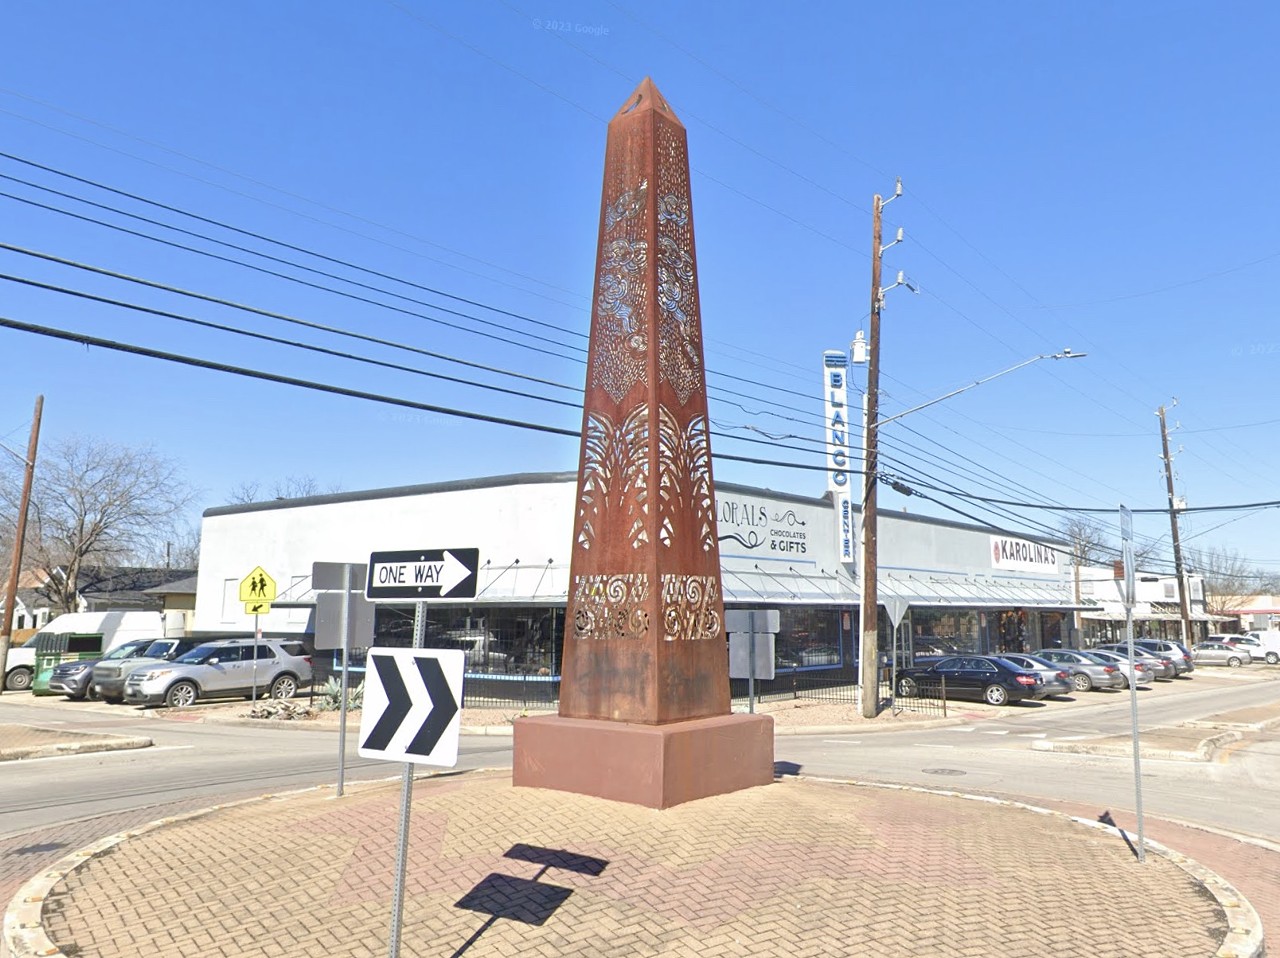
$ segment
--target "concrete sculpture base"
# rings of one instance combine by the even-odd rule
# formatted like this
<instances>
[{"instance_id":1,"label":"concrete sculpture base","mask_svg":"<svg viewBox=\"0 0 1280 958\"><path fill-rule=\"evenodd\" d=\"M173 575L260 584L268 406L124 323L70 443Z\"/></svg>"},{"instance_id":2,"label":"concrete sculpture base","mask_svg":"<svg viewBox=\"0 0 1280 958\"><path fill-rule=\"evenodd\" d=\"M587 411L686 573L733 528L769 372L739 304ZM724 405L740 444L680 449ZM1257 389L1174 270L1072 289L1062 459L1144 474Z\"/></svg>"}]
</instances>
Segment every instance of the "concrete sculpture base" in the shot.
<instances>
[{"instance_id":1,"label":"concrete sculpture base","mask_svg":"<svg viewBox=\"0 0 1280 958\"><path fill-rule=\"evenodd\" d=\"M736 714L657 725L648 725L544 715L514 721L514 785L556 789L660 809L703 798L773 782L773 720L769 716Z\"/></svg>"}]
</instances>

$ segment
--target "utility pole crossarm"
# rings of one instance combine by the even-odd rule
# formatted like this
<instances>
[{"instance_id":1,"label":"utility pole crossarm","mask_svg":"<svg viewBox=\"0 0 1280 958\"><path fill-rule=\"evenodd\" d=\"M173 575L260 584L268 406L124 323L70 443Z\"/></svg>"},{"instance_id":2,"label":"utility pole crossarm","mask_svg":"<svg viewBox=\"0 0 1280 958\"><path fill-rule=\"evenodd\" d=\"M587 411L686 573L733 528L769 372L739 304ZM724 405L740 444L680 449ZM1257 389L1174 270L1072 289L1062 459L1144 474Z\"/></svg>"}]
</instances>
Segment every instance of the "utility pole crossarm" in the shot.
<instances>
[{"instance_id":1,"label":"utility pole crossarm","mask_svg":"<svg viewBox=\"0 0 1280 958\"><path fill-rule=\"evenodd\" d=\"M1068 348L1059 353L1038 355L988 376L974 381L934 399L903 411L889 417L874 422L872 428L878 428L912 413L932 406L995 379L1044 359L1083 358L1088 353L1076 353Z\"/></svg>"}]
</instances>

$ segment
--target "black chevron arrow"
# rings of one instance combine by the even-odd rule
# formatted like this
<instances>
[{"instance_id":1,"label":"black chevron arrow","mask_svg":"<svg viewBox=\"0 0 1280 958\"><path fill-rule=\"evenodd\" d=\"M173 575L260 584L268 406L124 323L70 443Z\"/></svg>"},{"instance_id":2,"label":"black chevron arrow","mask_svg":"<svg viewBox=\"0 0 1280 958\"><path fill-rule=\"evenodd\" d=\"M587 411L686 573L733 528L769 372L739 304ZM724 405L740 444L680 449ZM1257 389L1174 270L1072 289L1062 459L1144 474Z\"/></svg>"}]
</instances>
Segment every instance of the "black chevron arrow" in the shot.
<instances>
[{"instance_id":1,"label":"black chevron arrow","mask_svg":"<svg viewBox=\"0 0 1280 958\"><path fill-rule=\"evenodd\" d=\"M388 703L385 709L361 747L367 749L384 751L412 707L412 699L401 677L394 658L386 655L373 655L372 658L382 685L388 699Z\"/></svg>"},{"instance_id":2,"label":"black chevron arrow","mask_svg":"<svg viewBox=\"0 0 1280 958\"><path fill-rule=\"evenodd\" d=\"M432 707L406 751L411 754L426 756L430 755L458 710L458 705L443 673L439 660L434 658L416 658L415 662L425 687L431 699Z\"/></svg>"}]
</instances>

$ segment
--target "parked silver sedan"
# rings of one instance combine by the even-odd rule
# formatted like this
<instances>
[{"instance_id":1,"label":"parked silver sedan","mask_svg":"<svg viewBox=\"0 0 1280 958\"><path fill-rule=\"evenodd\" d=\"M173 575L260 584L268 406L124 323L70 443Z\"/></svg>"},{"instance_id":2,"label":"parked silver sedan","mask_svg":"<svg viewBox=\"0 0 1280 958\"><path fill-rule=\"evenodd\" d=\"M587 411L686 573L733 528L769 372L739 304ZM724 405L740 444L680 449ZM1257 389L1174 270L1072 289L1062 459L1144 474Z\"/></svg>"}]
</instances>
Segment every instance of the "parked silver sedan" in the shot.
<instances>
[{"instance_id":1,"label":"parked silver sedan","mask_svg":"<svg viewBox=\"0 0 1280 958\"><path fill-rule=\"evenodd\" d=\"M1153 652L1134 643L1134 656L1148 662L1152 667L1155 680L1174 680L1178 674L1178 670L1173 660L1161 653ZM1114 643L1100 646L1089 651L1108 651L1118 654L1127 660L1128 654L1127 645L1122 643Z\"/></svg>"},{"instance_id":2,"label":"parked silver sedan","mask_svg":"<svg viewBox=\"0 0 1280 958\"><path fill-rule=\"evenodd\" d=\"M1069 694L1073 689L1070 673L1064 667L1037 656L1020 653L1004 653L1000 657L1026 670L1037 672L1042 676L1044 684L1043 689L1036 697L1037 698Z\"/></svg>"},{"instance_id":3,"label":"parked silver sedan","mask_svg":"<svg viewBox=\"0 0 1280 958\"><path fill-rule=\"evenodd\" d=\"M1034 654L1066 668L1071 673L1074 690L1082 692L1094 690L1123 688L1124 678L1114 665L1103 661L1087 652L1071 649L1041 649Z\"/></svg>"},{"instance_id":4,"label":"parked silver sedan","mask_svg":"<svg viewBox=\"0 0 1280 958\"><path fill-rule=\"evenodd\" d=\"M1125 683L1123 687L1127 688L1131 685L1139 686L1150 685L1154 682L1154 666L1147 660L1136 654L1133 663L1133 668L1136 678L1131 676L1128 656L1114 651L1096 648L1089 650L1091 654L1115 665L1123 677Z\"/></svg>"},{"instance_id":5,"label":"parked silver sedan","mask_svg":"<svg viewBox=\"0 0 1280 958\"><path fill-rule=\"evenodd\" d=\"M1190 653L1194 663L1198 665L1225 665L1230 667L1237 668L1252 661L1252 656L1248 651L1230 646L1222 642L1211 642L1207 641L1191 646Z\"/></svg>"}]
</instances>

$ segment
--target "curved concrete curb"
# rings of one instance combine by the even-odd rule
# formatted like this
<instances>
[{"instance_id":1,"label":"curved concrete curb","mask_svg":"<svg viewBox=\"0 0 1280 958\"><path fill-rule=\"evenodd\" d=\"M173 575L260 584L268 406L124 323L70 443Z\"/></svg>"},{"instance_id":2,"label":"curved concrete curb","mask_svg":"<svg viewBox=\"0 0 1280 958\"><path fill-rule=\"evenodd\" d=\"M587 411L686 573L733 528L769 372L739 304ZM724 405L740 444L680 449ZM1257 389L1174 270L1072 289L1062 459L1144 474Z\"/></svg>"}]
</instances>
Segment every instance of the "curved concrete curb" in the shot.
<instances>
[{"instance_id":1,"label":"curved concrete curb","mask_svg":"<svg viewBox=\"0 0 1280 958\"><path fill-rule=\"evenodd\" d=\"M1213 958L1263 958L1266 954L1264 931L1260 917L1249 901L1233 886L1211 870L1184 855L1148 838L1144 843L1146 848L1160 855L1184 871L1217 901L1227 919L1228 931ZM901 791L911 791L944 796L1027 810L1039 814L1064 818L1096 830L1112 833L1117 829L1103 823L1016 801L941 789L919 786L812 777L812 780L861 787Z\"/></svg>"},{"instance_id":2,"label":"curved concrete curb","mask_svg":"<svg viewBox=\"0 0 1280 958\"><path fill-rule=\"evenodd\" d=\"M329 784L223 803L191 812L159 819L134 829L117 833L69 854L27 881L11 900L3 916L3 936L0 953L12 958L67 958L46 934L42 920L45 901L59 882L92 859L127 840L159 828L209 815L216 811L262 801L283 800L291 796L334 788ZM1255 909L1234 887L1202 864L1147 838L1145 846L1183 870L1217 900L1228 922L1228 932L1212 958L1264 958L1266 952L1262 923ZM1113 832L1113 826L1020 802L942 789L819 777L801 776L810 780L857 787L919 792L1027 810L1039 814L1062 817L1100 831ZM447 770L427 774L422 777L440 777L492 772L491 768L459 771Z\"/></svg>"},{"instance_id":3,"label":"curved concrete curb","mask_svg":"<svg viewBox=\"0 0 1280 958\"><path fill-rule=\"evenodd\" d=\"M1140 753L1143 758L1201 762L1212 761L1218 750L1225 745L1243 738L1241 731L1227 731L1201 740L1195 750L1178 750L1150 747L1139 744ZM1131 742L1122 743L1110 742L1058 742L1047 740L1036 740L1031 743L1031 750L1065 753L1090 754L1125 758L1133 755Z\"/></svg>"},{"instance_id":4,"label":"curved concrete curb","mask_svg":"<svg viewBox=\"0 0 1280 958\"><path fill-rule=\"evenodd\" d=\"M88 738L82 741L72 741L25 747L0 749L0 761L18 760L97 752L145 748L153 746L154 742L151 738L139 736L108 736L110 737Z\"/></svg>"}]
</instances>

